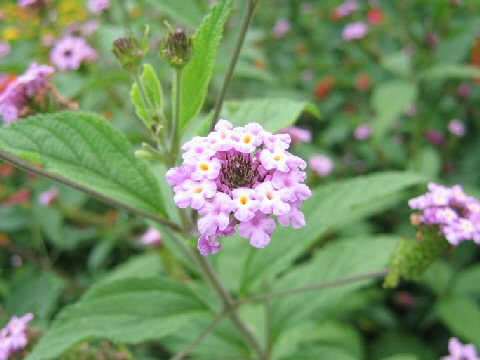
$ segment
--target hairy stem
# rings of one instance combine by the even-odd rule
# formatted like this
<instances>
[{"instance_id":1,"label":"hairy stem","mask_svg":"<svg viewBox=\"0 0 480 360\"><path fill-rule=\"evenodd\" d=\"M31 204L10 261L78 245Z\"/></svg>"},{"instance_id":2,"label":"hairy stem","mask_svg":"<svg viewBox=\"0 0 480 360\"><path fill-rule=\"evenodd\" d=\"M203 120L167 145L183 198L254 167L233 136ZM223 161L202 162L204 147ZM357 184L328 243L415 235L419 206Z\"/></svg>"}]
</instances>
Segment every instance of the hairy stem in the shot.
<instances>
[{"instance_id":1,"label":"hairy stem","mask_svg":"<svg viewBox=\"0 0 480 360\"><path fill-rule=\"evenodd\" d=\"M227 70L227 73L224 79L219 96L218 97L215 104L214 112L211 129L213 129L217 121L218 121L226 93L233 75L239 55L245 39L246 34L252 18L256 6L259 0L248 0L246 13L241 25L240 32L238 36L234 51Z\"/></svg>"},{"instance_id":2,"label":"hairy stem","mask_svg":"<svg viewBox=\"0 0 480 360\"><path fill-rule=\"evenodd\" d=\"M221 299L225 310L233 323L242 333L259 355L259 359L266 360L269 358L263 347L252 332L239 316L236 310L236 303L227 290L208 260L195 250L194 255L199 265L205 274L207 278Z\"/></svg>"},{"instance_id":3,"label":"hairy stem","mask_svg":"<svg viewBox=\"0 0 480 360\"><path fill-rule=\"evenodd\" d=\"M40 167L34 165L14 155L3 150L0 150L0 158L11 163L21 169L50 179L86 193L112 206L124 209L131 212L158 222L174 231L179 232L182 230L180 226L159 215L148 212L134 207L128 204L119 201L102 193L92 189L55 173L46 170Z\"/></svg>"},{"instance_id":4,"label":"hairy stem","mask_svg":"<svg viewBox=\"0 0 480 360\"><path fill-rule=\"evenodd\" d=\"M179 125L180 120L181 98L181 86L182 68L175 68L175 105L174 110L173 123L171 127L171 145L172 143L171 151L171 155L174 163L178 156L180 140Z\"/></svg>"},{"instance_id":5,"label":"hairy stem","mask_svg":"<svg viewBox=\"0 0 480 360\"><path fill-rule=\"evenodd\" d=\"M288 296L306 292L319 290L321 289L333 287L349 283L368 279L373 278L378 278L386 276L391 270L386 269L384 270L376 271L353 276L311 285L274 292L266 293L250 297L245 298L238 302L237 305L254 302L262 302L268 299L272 298L276 298Z\"/></svg>"}]
</instances>

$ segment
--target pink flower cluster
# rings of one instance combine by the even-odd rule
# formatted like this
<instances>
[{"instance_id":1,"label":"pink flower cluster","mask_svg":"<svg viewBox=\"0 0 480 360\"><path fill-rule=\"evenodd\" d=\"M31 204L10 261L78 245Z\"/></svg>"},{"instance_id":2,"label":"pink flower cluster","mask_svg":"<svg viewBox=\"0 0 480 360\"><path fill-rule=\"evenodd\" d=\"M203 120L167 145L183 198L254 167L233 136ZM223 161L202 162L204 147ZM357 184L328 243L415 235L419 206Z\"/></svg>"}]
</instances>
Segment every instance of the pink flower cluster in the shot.
<instances>
[{"instance_id":1,"label":"pink flower cluster","mask_svg":"<svg viewBox=\"0 0 480 360\"><path fill-rule=\"evenodd\" d=\"M55 65L61 71L75 70L80 67L82 63L96 60L97 56L96 52L87 42L83 37L73 36L66 36L58 41L55 45L50 54L50 59L53 65Z\"/></svg>"},{"instance_id":2,"label":"pink flower cluster","mask_svg":"<svg viewBox=\"0 0 480 360\"><path fill-rule=\"evenodd\" d=\"M441 358L441 360L480 360L477 354L476 347L472 344L467 344L465 345L460 342L457 338L453 337L449 341L448 347L450 354L447 356Z\"/></svg>"},{"instance_id":3,"label":"pink flower cluster","mask_svg":"<svg viewBox=\"0 0 480 360\"><path fill-rule=\"evenodd\" d=\"M26 72L8 84L7 88L0 94L0 114L3 118L4 122L9 123L21 117L21 111L34 96L48 85L48 77L53 74L54 70L52 67L44 65L39 65L36 63L32 63Z\"/></svg>"},{"instance_id":4,"label":"pink flower cluster","mask_svg":"<svg viewBox=\"0 0 480 360\"><path fill-rule=\"evenodd\" d=\"M28 313L23 316L19 318L15 316L11 318L9 322L0 332L0 360L7 360L13 354L17 351L24 348L28 344L27 332L28 328L28 324L33 318L33 314Z\"/></svg>"},{"instance_id":5,"label":"pink flower cluster","mask_svg":"<svg viewBox=\"0 0 480 360\"><path fill-rule=\"evenodd\" d=\"M88 8L92 13L96 14L100 14L111 7L111 4L110 0L89 0L88 3Z\"/></svg>"},{"instance_id":6,"label":"pink flower cluster","mask_svg":"<svg viewBox=\"0 0 480 360\"><path fill-rule=\"evenodd\" d=\"M261 125L254 123L235 128L228 120L220 120L213 131L206 137L195 137L183 146L184 153L182 166L170 169L167 173L167 180L173 187L175 193L174 200L180 208L191 207L199 212L198 228L201 234L198 244L199 251L204 255L220 252L221 246L218 239L223 236L232 236L238 227L239 235L250 240L251 245L258 248L264 248L270 242L272 233L276 227L276 223L272 215L276 216L280 225L300 228L305 225L305 218L300 210L302 201L311 196L311 190L303 183L307 175L301 170L306 168L305 161L287 151L291 141L290 134L273 134L264 130Z\"/></svg>"},{"instance_id":7,"label":"pink flower cluster","mask_svg":"<svg viewBox=\"0 0 480 360\"><path fill-rule=\"evenodd\" d=\"M462 187L457 185L450 188L433 183L428 184L429 192L424 195L418 197L410 200L409 204L412 209L423 210L419 220L424 224L430 226L438 226L443 236L453 245L458 245L461 241L472 240L480 245L480 200L470 196L466 195Z\"/></svg>"}]
</instances>

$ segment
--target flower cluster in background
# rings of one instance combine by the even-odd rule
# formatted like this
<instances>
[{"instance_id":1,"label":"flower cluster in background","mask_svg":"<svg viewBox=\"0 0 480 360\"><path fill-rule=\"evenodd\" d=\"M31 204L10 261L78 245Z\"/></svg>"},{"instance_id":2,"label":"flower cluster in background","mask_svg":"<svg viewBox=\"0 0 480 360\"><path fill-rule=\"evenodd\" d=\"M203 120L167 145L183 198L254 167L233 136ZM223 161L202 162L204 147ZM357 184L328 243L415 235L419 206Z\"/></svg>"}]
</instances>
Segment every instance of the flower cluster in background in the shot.
<instances>
[{"instance_id":1,"label":"flower cluster in background","mask_svg":"<svg viewBox=\"0 0 480 360\"><path fill-rule=\"evenodd\" d=\"M32 63L26 72L9 83L5 89L0 95L0 114L5 122L11 122L25 115L24 114L29 112L28 106L28 102L40 92L46 88L48 84L48 78L54 73L54 69L52 67L45 65L39 65L36 63Z\"/></svg>"},{"instance_id":2,"label":"flower cluster in background","mask_svg":"<svg viewBox=\"0 0 480 360\"><path fill-rule=\"evenodd\" d=\"M33 318L33 314L29 313L21 317L12 317L9 322L0 332L0 360L7 360L18 351L26 347L28 343L28 324Z\"/></svg>"},{"instance_id":3,"label":"flower cluster in background","mask_svg":"<svg viewBox=\"0 0 480 360\"><path fill-rule=\"evenodd\" d=\"M183 163L181 167L170 169L167 173L167 180L174 188L176 204L182 208L191 207L199 212L198 228L201 234L199 241L199 250L204 255L220 251L221 245L218 241L218 237L234 235L237 224L240 236L249 239L252 246L262 248L269 243L276 224L271 215L276 216L280 225L298 228L305 226L305 219L300 209L302 201L312 196L310 189L304 183L306 175L303 170L306 166L305 161L287 151L291 142L290 134L272 134L266 131L257 122L234 128L230 121L220 120L208 137L195 137L184 145Z\"/></svg>"},{"instance_id":4,"label":"flower cluster in background","mask_svg":"<svg viewBox=\"0 0 480 360\"><path fill-rule=\"evenodd\" d=\"M51 52L50 57L52 64L62 71L75 70L79 68L82 63L96 60L97 56L96 52L86 41L83 37L71 36L67 36L57 41Z\"/></svg>"},{"instance_id":5,"label":"flower cluster in background","mask_svg":"<svg viewBox=\"0 0 480 360\"><path fill-rule=\"evenodd\" d=\"M472 344L463 344L456 338L454 337L449 340L448 348L449 350L449 355L441 358L440 360L480 360L477 354L476 347Z\"/></svg>"},{"instance_id":6,"label":"flower cluster in background","mask_svg":"<svg viewBox=\"0 0 480 360\"><path fill-rule=\"evenodd\" d=\"M453 245L458 245L461 241L472 240L480 245L480 200L470 196L466 195L462 187L457 185L450 188L440 185L431 182L428 186L429 192L423 195L410 200L409 204L412 209L422 210L419 220L422 224L429 226L438 226L443 236Z\"/></svg>"}]
</instances>

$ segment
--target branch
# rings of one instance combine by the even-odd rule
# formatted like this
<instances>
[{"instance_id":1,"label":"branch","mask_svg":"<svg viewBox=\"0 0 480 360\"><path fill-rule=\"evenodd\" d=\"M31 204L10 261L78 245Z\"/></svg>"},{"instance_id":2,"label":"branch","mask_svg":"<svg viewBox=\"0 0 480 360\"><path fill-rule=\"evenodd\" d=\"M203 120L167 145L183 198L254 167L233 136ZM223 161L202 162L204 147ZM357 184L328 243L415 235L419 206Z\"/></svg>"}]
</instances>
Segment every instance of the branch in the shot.
<instances>
[{"instance_id":1,"label":"branch","mask_svg":"<svg viewBox=\"0 0 480 360\"><path fill-rule=\"evenodd\" d=\"M183 231L179 225L168 220L163 217L134 207L128 204L119 201L102 193L75 182L58 174L48 171L38 166L32 164L14 155L3 150L0 150L0 158L11 163L22 170L36 174L50 179L86 193L114 207L121 208L136 214L153 220L177 232Z\"/></svg>"},{"instance_id":2,"label":"branch","mask_svg":"<svg viewBox=\"0 0 480 360\"><path fill-rule=\"evenodd\" d=\"M377 278L386 276L391 270L386 269L378 271L363 274L339 279L316 284L295 288L285 290L276 292L272 292L254 296L245 298L237 302L237 306L241 305L245 303L265 301L270 298L277 298L312 291L333 287L349 283L372 278Z\"/></svg>"}]
</instances>

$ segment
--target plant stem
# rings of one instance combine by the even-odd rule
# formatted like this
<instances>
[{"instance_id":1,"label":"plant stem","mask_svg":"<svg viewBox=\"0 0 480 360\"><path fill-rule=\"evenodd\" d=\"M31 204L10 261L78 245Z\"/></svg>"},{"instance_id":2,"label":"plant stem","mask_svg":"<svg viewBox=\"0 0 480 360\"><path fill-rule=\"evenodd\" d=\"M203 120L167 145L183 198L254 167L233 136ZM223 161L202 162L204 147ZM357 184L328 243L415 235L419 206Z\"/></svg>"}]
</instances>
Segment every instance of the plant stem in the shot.
<instances>
[{"instance_id":1,"label":"plant stem","mask_svg":"<svg viewBox=\"0 0 480 360\"><path fill-rule=\"evenodd\" d=\"M385 277L391 270L386 269L378 271L366 273L354 276L342 278L317 284L310 285L276 292L272 292L250 297L243 299L237 303L237 306L245 303L265 301L270 298L277 298L312 291L333 287L349 283L372 278Z\"/></svg>"},{"instance_id":2,"label":"plant stem","mask_svg":"<svg viewBox=\"0 0 480 360\"><path fill-rule=\"evenodd\" d=\"M18 157L3 150L0 150L0 158L11 163L22 170L36 174L53 180L86 193L112 206L124 209L131 212L158 222L174 231L179 232L182 230L180 226L159 215L154 214L134 207L128 204L124 203L97 191L75 182L67 178L34 165Z\"/></svg>"},{"instance_id":3,"label":"plant stem","mask_svg":"<svg viewBox=\"0 0 480 360\"><path fill-rule=\"evenodd\" d=\"M173 163L175 163L178 156L180 140L179 127L180 118L181 102L181 86L182 68L175 68L175 103L173 121L170 132L171 134L171 154Z\"/></svg>"},{"instance_id":4,"label":"plant stem","mask_svg":"<svg viewBox=\"0 0 480 360\"><path fill-rule=\"evenodd\" d=\"M242 22L239 35L235 47L234 52L230 61L228 69L222 85L220 93L216 101L214 111L213 119L211 128L213 129L217 121L218 121L226 93L234 72L239 55L245 39L246 34L252 18L256 6L259 0L248 0L247 6L247 10Z\"/></svg>"},{"instance_id":5,"label":"plant stem","mask_svg":"<svg viewBox=\"0 0 480 360\"><path fill-rule=\"evenodd\" d=\"M173 360L182 360L185 356L189 355L192 350L197 346L216 328L220 322L225 316L228 313L224 310L223 312L219 313L209 325L203 330L201 334L190 343L182 350L170 359Z\"/></svg>"},{"instance_id":6,"label":"plant stem","mask_svg":"<svg viewBox=\"0 0 480 360\"><path fill-rule=\"evenodd\" d=\"M234 299L232 298L208 260L195 250L194 255L199 266L200 266L213 287L222 300L224 308L234 325L240 330L259 355L259 359L266 360L269 358L262 346L252 332L239 316L236 311L237 305Z\"/></svg>"}]
</instances>

